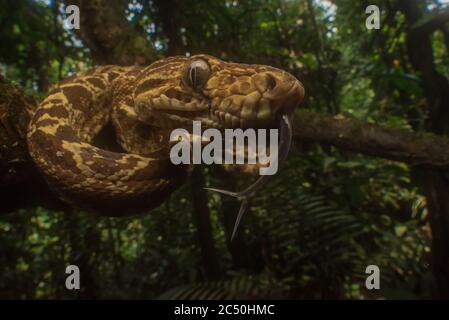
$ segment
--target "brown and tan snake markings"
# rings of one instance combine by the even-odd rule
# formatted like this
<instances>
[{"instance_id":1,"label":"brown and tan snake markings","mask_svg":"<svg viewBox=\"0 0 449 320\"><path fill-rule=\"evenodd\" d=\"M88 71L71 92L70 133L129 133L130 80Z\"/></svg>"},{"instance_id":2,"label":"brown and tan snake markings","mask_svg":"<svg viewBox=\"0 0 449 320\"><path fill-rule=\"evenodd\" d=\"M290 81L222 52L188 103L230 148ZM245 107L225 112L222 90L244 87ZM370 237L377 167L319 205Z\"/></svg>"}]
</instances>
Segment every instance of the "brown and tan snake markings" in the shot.
<instances>
[{"instance_id":1,"label":"brown and tan snake markings","mask_svg":"<svg viewBox=\"0 0 449 320\"><path fill-rule=\"evenodd\" d=\"M66 79L49 92L36 111L29 126L27 142L31 157L50 185L61 197L77 206L90 208L104 215L126 215L138 213L158 206L175 190L184 183L191 170L190 166L171 164L169 158L169 137L171 130L178 128L192 129L192 121L200 121L204 128L266 128L272 126L281 115L291 115L304 96L304 88L296 78L284 71L267 66L229 63L207 55L197 55L189 58L180 56L160 60L147 67L102 66ZM93 140L108 123L112 124L123 152L113 152L93 145Z\"/></svg>"}]
</instances>

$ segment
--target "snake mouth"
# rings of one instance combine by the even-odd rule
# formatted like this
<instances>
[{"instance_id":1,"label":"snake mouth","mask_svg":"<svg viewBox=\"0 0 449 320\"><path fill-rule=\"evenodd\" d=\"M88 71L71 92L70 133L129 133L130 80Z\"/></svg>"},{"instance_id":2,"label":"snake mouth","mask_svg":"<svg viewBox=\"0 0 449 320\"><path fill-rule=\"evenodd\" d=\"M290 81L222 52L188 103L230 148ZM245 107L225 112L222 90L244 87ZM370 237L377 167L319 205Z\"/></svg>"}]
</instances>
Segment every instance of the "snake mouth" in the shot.
<instances>
[{"instance_id":1,"label":"snake mouth","mask_svg":"<svg viewBox=\"0 0 449 320\"><path fill-rule=\"evenodd\" d=\"M170 98L163 94L159 98L155 98L136 102L137 113L139 120L150 125L164 129L171 129L184 128L191 131L193 121L201 121L207 127L213 127L214 123L210 118L210 103L205 99L201 100L197 99L192 99L188 102L183 101L175 98Z\"/></svg>"},{"instance_id":2,"label":"snake mouth","mask_svg":"<svg viewBox=\"0 0 449 320\"><path fill-rule=\"evenodd\" d=\"M244 129L249 128L272 128L277 127L278 121L277 119L286 114L291 114L296 106L300 103L304 94L304 89L297 79L262 91L256 90L246 95L235 94L221 99L218 97L212 99L209 111L209 118L212 122L213 126L221 128L240 128Z\"/></svg>"}]
</instances>

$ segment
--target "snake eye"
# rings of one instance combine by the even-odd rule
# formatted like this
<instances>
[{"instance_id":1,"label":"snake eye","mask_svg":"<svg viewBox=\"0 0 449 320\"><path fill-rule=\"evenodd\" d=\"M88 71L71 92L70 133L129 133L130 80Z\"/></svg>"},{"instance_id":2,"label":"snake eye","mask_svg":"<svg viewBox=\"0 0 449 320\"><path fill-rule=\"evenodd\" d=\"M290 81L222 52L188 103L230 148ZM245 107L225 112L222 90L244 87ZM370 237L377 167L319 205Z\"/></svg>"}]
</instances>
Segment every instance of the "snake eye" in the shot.
<instances>
[{"instance_id":1,"label":"snake eye","mask_svg":"<svg viewBox=\"0 0 449 320\"><path fill-rule=\"evenodd\" d=\"M203 60L193 60L188 66L185 71L183 78L184 83L190 86L194 89L200 88L204 86L209 78L211 71L209 64Z\"/></svg>"}]
</instances>

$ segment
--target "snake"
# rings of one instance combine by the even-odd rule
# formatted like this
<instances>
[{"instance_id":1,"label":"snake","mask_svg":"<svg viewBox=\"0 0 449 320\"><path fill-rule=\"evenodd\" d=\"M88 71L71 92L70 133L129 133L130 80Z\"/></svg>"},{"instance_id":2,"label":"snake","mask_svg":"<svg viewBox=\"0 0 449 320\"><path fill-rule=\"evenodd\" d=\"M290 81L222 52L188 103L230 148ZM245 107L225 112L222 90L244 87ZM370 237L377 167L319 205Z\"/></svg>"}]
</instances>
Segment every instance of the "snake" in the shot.
<instances>
[{"instance_id":1,"label":"snake","mask_svg":"<svg viewBox=\"0 0 449 320\"><path fill-rule=\"evenodd\" d=\"M178 127L192 130L192 121L201 121L202 127L222 130L231 128L256 128L289 127L293 112L303 99L305 90L301 82L290 73L272 66L228 62L206 54L178 56L161 59L147 66L121 66L111 65L99 66L67 77L53 87L34 112L27 131L27 145L31 159L51 189L55 191L61 199L77 207L88 209L107 216L124 216L146 212L160 205L176 190L186 182L192 171L192 165L175 165L169 160L170 145L170 132ZM95 140L107 126L112 127L116 144L115 148L99 145ZM291 131L290 127L283 136L281 129L281 154L290 147ZM253 173L248 165L230 165L231 170ZM254 186L242 193L226 193L239 198L245 197L255 190ZM213 189L223 193L227 191Z\"/></svg>"}]
</instances>

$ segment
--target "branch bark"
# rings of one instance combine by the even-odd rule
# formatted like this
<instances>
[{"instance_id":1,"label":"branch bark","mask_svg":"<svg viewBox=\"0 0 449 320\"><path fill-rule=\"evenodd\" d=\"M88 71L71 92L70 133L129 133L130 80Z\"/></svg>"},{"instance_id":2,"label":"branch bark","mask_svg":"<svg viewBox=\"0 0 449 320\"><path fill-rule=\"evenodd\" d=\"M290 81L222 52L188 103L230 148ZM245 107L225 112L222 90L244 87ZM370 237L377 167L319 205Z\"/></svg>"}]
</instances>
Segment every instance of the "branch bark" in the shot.
<instances>
[{"instance_id":1,"label":"branch bark","mask_svg":"<svg viewBox=\"0 0 449 320\"><path fill-rule=\"evenodd\" d=\"M340 115L332 116L306 111L301 111L296 116L294 120L294 136L295 140L317 143L334 146L344 150L361 153L366 155L379 157L403 162L413 165L436 167L449 167L449 140L448 138L429 133L421 134L402 129L391 128L387 128L368 123L352 118L345 117Z\"/></svg>"},{"instance_id":2,"label":"branch bark","mask_svg":"<svg viewBox=\"0 0 449 320\"><path fill-rule=\"evenodd\" d=\"M449 8L445 8L447 9L442 9L435 12L430 13L428 17L421 20L414 24L411 28L414 32L425 34L429 34L438 29L442 27L445 23L449 22Z\"/></svg>"}]
</instances>

